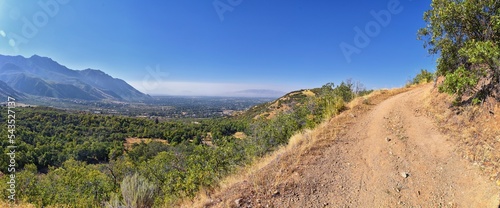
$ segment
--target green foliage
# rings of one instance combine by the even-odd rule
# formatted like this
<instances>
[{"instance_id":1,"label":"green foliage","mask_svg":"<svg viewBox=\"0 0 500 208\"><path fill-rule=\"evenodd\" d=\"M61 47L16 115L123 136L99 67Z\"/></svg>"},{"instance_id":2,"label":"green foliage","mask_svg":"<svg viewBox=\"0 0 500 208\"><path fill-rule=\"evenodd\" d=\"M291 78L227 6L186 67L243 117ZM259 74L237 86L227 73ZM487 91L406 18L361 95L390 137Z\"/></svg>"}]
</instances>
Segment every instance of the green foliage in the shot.
<instances>
[{"instance_id":1,"label":"green foliage","mask_svg":"<svg viewBox=\"0 0 500 208\"><path fill-rule=\"evenodd\" d=\"M349 102L354 99L356 95L355 94L353 90L353 84L349 82L342 82L341 84L334 89L333 90L333 94L340 97L345 102Z\"/></svg>"},{"instance_id":2,"label":"green foliage","mask_svg":"<svg viewBox=\"0 0 500 208\"><path fill-rule=\"evenodd\" d=\"M134 118L119 116L108 116L79 113L70 113L43 107L41 108L18 108L16 112L16 139L19 153L18 168L22 169L26 164L35 164L39 171L46 171L49 166L60 167L65 160L72 159L93 164L105 163L122 155L124 151L123 145L124 139L130 137L163 139L172 143L179 143L198 138L198 142L210 131L209 126L219 122L208 121L199 123L175 121L156 123L153 119ZM220 131L224 134L243 129L245 124L235 122L228 130L221 126ZM10 150L3 148L9 145L7 140L0 140L0 152L6 153ZM8 164L8 156L3 153L0 157L0 164ZM7 129L4 124L0 129L0 133L7 135ZM7 165L0 166L0 171L6 172ZM1 108L2 112L6 112L5 108ZM219 127L213 126L214 129Z\"/></svg>"},{"instance_id":3,"label":"green foliage","mask_svg":"<svg viewBox=\"0 0 500 208\"><path fill-rule=\"evenodd\" d=\"M467 57L469 62L475 64L487 64L491 66L497 66L500 58L500 50L499 46L494 43L494 42L490 40L486 41L477 41L473 39L466 42L463 48L458 51L461 56Z\"/></svg>"},{"instance_id":4,"label":"green foliage","mask_svg":"<svg viewBox=\"0 0 500 208\"><path fill-rule=\"evenodd\" d=\"M105 174L100 171L98 166L88 165L71 159L63 163L62 167L50 170L48 174L44 175L38 175L35 166L31 164L25 166L24 170L17 173L19 185L16 197L21 200L32 203L38 206L57 205L71 205L75 207L100 207L105 200L108 200L109 195L113 190L112 180ZM2 182L2 186L6 186L6 182ZM4 177L3 180L8 180L8 177ZM5 191L7 187L2 187Z\"/></svg>"},{"instance_id":5,"label":"green foliage","mask_svg":"<svg viewBox=\"0 0 500 208\"><path fill-rule=\"evenodd\" d=\"M142 142L138 144L134 144L133 149L127 152L129 157L132 161L137 162L137 163L146 161L154 157L159 153L162 152L170 150L169 146L163 143L155 141L152 142L148 143L146 143Z\"/></svg>"},{"instance_id":6,"label":"green foliage","mask_svg":"<svg viewBox=\"0 0 500 208\"><path fill-rule=\"evenodd\" d=\"M465 0L461 1L453 0L433 0L431 5L432 9L428 11L424 14L424 18L428 23L427 27L420 29L418 34L421 39L425 38L425 45L429 50L429 54L440 54L437 66L437 75L442 76L446 76L447 80L442 88L442 91L455 94L459 100L465 94L477 97L485 93L494 96L495 90L499 100L500 74L500 64L499 60L500 56L500 1L487 1ZM477 86L479 80L484 80L485 84ZM472 76L466 79L465 76Z\"/></svg>"},{"instance_id":7,"label":"green foliage","mask_svg":"<svg viewBox=\"0 0 500 208\"><path fill-rule=\"evenodd\" d=\"M473 100L472 98L472 103L473 105L477 105L481 103L482 101L478 98L474 98Z\"/></svg>"},{"instance_id":8,"label":"green foliage","mask_svg":"<svg viewBox=\"0 0 500 208\"><path fill-rule=\"evenodd\" d=\"M322 112L321 119L329 118L340 113L341 111L345 110L345 103L348 103L356 97L366 95L372 92L365 89L358 83L356 85L349 80L345 82L341 82L341 84L335 87L334 83L325 84L321 89L320 94L317 98L316 102Z\"/></svg>"},{"instance_id":9,"label":"green foliage","mask_svg":"<svg viewBox=\"0 0 500 208\"><path fill-rule=\"evenodd\" d=\"M421 72L414 77L411 82L411 84L420 84L427 83L431 82L434 78L434 74L433 73L428 71L424 69L421 69Z\"/></svg>"},{"instance_id":10,"label":"green foliage","mask_svg":"<svg viewBox=\"0 0 500 208\"><path fill-rule=\"evenodd\" d=\"M186 171L186 160L185 155L181 154L177 154L171 150L167 152L162 152L155 157L151 160L147 162L142 163L139 167L139 172L145 177L152 182L160 187L164 195L175 196L178 188L183 179L182 173Z\"/></svg>"},{"instance_id":11,"label":"green foliage","mask_svg":"<svg viewBox=\"0 0 500 208\"><path fill-rule=\"evenodd\" d=\"M27 164L29 165L26 165L24 170L16 174L16 186L17 196L15 197L22 199L26 199L26 201L30 201L37 198L35 196L39 195L39 191L37 187L39 179L38 179L36 166L32 164ZM6 190L6 187L5 189L2 190ZM8 197L3 197L6 198Z\"/></svg>"},{"instance_id":12,"label":"green foliage","mask_svg":"<svg viewBox=\"0 0 500 208\"><path fill-rule=\"evenodd\" d=\"M463 67L459 67L458 69L453 72L447 74L444 82L443 85L441 85L439 89L441 92L445 92L458 95L459 99L465 92L465 90L472 88L477 84L478 80L477 76L470 71L467 70Z\"/></svg>"}]
</instances>

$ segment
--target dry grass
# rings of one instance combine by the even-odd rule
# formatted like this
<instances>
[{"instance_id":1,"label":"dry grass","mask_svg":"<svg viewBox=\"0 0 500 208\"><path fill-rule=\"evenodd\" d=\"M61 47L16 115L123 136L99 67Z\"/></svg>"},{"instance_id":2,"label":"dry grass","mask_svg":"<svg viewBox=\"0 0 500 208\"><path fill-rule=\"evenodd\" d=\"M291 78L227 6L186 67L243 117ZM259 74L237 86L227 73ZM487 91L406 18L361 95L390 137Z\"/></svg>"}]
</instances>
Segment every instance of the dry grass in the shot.
<instances>
[{"instance_id":1,"label":"dry grass","mask_svg":"<svg viewBox=\"0 0 500 208\"><path fill-rule=\"evenodd\" d=\"M429 116L433 118L438 124L442 132L451 136L452 140L460 145L458 151L462 157L468 160L475 165L480 167L487 176L500 187L500 151L498 151L500 148L500 104L492 99L487 100L486 102L477 106L455 107L451 107L453 99L450 95L438 93L435 88L427 97L425 101L427 106L425 110Z\"/></svg>"},{"instance_id":2,"label":"dry grass","mask_svg":"<svg viewBox=\"0 0 500 208\"><path fill-rule=\"evenodd\" d=\"M235 138L240 139L246 139L247 137L247 135L243 132L236 132L234 135Z\"/></svg>"},{"instance_id":3,"label":"dry grass","mask_svg":"<svg viewBox=\"0 0 500 208\"><path fill-rule=\"evenodd\" d=\"M317 95L312 91L310 90L302 90L300 91L294 92L280 98L269 105L268 110L267 112L264 112L254 117L254 119L264 118L268 119L272 119L276 117L278 114L292 110L295 106L299 105L301 104L283 104L291 100L293 96L296 96L302 94L307 97L313 97Z\"/></svg>"},{"instance_id":4,"label":"dry grass","mask_svg":"<svg viewBox=\"0 0 500 208\"><path fill-rule=\"evenodd\" d=\"M18 208L34 208L37 206L30 204L26 203L12 204L4 201L0 201L0 207L4 207L5 208L9 207Z\"/></svg>"},{"instance_id":5,"label":"dry grass","mask_svg":"<svg viewBox=\"0 0 500 208\"><path fill-rule=\"evenodd\" d=\"M310 90L304 90L302 93L308 97L313 97L317 95L312 91Z\"/></svg>"},{"instance_id":6,"label":"dry grass","mask_svg":"<svg viewBox=\"0 0 500 208\"><path fill-rule=\"evenodd\" d=\"M177 205L180 207L209 207L213 206L222 207L234 207L236 204L230 199L235 199L253 196L252 198L264 198L267 196L272 196L277 190L284 189L285 184L293 184L300 179L300 171L296 170L303 164L303 160L321 155L326 147L330 145L332 140L335 140L340 132L346 130L348 125L352 124L355 118L370 110L373 106L381 102L394 95L413 89L414 87L388 90L378 90L366 96L357 98L347 105L348 109L340 114L323 122L314 129L309 129L302 132L298 133L291 137L287 145L282 147L262 158L257 158L254 162L247 166L241 168L233 174L224 179L215 190L210 190L206 189L202 191L193 199L187 199Z\"/></svg>"},{"instance_id":7,"label":"dry grass","mask_svg":"<svg viewBox=\"0 0 500 208\"><path fill-rule=\"evenodd\" d=\"M126 142L124 144L125 149L130 150L133 146L135 144L139 144L143 142L146 143L146 144L154 141L155 142L160 142L165 144L169 144L168 143L166 140L160 139L141 138L126 138Z\"/></svg>"},{"instance_id":8,"label":"dry grass","mask_svg":"<svg viewBox=\"0 0 500 208\"><path fill-rule=\"evenodd\" d=\"M16 204L8 203L10 202L2 201L0 199L0 207L3 208L36 208L37 206L25 202L21 202ZM60 205L52 205L45 207L48 208L66 208L81 207L81 204L80 206L76 205L62 205L58 204Z\"/></svg>"}]
</instances>

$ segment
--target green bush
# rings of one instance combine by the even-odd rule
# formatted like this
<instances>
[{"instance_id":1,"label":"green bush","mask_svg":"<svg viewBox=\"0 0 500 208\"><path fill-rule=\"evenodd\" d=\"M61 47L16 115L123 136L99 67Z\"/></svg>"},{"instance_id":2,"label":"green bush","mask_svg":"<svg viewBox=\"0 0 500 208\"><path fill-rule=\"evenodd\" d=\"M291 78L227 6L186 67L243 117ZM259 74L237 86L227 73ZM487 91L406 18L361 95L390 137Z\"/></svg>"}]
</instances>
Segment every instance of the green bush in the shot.
<instances>
[{"instance_id":1,"label":"green bush","mask_svg":"<svg viewBox=\"0 0 500 208\"><path fill-rule=\"evenodd\" d=\"M461 99L461 96L467 91L465 90L472 89L478 82L478 78L475 74L468 70L467 70L463 67L459 67L458 69L453 72L447 74L444 83L439 87L440 92L445 92L451 94L455 94L457 95L457 99Z\"/></svg>"},{"instance_id":2,"label":"green bush","mask_svg":"<svg viewBox=\"0 0 500 208\"><path fill-rule=\"evenodd\" d=\"M51 168L48 174L44 175L37 175L36 167L31 164L25 166L25 169L17 173L19 185L17 199L35 204L36 206L41 207L52 205L60 206L65 205L71 205L74 207L101 207L104 201L108 200L110 194L113 190L113 181L105 174L99 170L99 166L89 165L71 159L63 163L62 167L58 168Z\"/></svg>"},{"instance_id":3,"label":"green bush","mask_svg":"<svg viewBox=\"0 0 500 208\"><path fill-rule=\"evenodd\" d=\"M420 84L427 83L431 82L434 78L434 74L433 73L428 71L424 69L422 69L419 74L418 74L411 80L411 84Z\"/></svg>"},{"instance_id":4,"label":"green bush","mask_svg":"<svg viewBox=\"0 0 500 208\"><path fill-rule=\"evenodd\" d=\"M335 88L333 90L334 95L338 96L342 98L345 103L349 102L355 98L356 96L356 95L353 90L353 84L349 82L343 82Z\"/></svg>"}]
</instances>

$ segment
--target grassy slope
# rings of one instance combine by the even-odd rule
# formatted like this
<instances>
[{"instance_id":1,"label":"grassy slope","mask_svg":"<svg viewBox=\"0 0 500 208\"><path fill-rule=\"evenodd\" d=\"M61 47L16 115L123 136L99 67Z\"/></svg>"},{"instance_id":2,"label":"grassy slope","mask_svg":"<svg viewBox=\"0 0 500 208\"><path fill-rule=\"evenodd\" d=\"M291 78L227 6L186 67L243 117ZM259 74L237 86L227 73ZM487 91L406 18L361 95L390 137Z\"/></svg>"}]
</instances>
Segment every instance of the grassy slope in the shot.
<instances>
[{"instance_id":1,"label":"grassy slope","mask_svg":"<svg viewBox=\"0 0 500 208\"><path fill-rule=\"evenodd\" d=\"M500 186L500 150L500 121L500 103L494 101L494 99L490 99L483 104L474 106L458 107L451 107L454 98L446 94L438 93L436 88L425 100L427 107L426 111L428 115L432 117L440 127L440 131L451 136L455 142L459 144L459 150L457 150L462 156L476 166L479 166L489 178Z\"/></svg>"},{"instance_id":2,"label":"grassy slope","mask_svg":"<svg viewBox=\"0 0 500 208\"><path fill-rule=\"evenodd\" d=\"M320 91L319 87L314 89L306 90L300 90L291 92L281 97L274 101L255 106L251 108L239 116L246 118L257 118L262 117L270 119L281 112L292 110L299 106L304 104L308 97L314 97Z\"/></svg>"}]
</instances>

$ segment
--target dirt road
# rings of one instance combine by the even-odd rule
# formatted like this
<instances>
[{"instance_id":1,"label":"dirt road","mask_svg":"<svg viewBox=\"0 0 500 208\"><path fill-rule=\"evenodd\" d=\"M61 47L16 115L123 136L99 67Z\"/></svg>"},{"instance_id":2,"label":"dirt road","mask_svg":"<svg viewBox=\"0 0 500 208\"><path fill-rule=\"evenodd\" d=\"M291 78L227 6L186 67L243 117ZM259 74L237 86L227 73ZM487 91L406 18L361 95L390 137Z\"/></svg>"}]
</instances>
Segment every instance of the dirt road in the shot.
<instances>
[{"instance_id":1,"label":"dirt road","mask_svg":"<svg viewBox=\"0 0 500 208\"><path fill-rule=\"evenodd\" d=\"M440 134L431 120L421 114L423 108L422 99L432 88L424 87L395 96L380 104L367 115L358 122L347 136L353 143L353 150L348 156L352 163L348 171L350 185L354 187L354 194L347 194L353 199L352 204L357 207L367 205L371 207L391 207L400 205L402 207L493 207L497 208L499 204L499 193L492 182L481 176L479 169L462 160L455 151L455 145L447 136Z\"/></svg>"},{"instance_id":2,"label":"dirt road","mask_svg":"<svg viewBox=\"0 0 500 208\"><path fill-rule=\"evenodd\" d=\"M434 123L422 113L424 105L421 99L431 91L433 86L424 86L392 97L375 106L365 114L356 116L350 124L346 124L344 132L320 143L318 147L300 156L294 166L288 167L280 163L288 163L279 159L263 170L270 177L276 172L289 175L286 179L274 182L270 185L257 187L251 179L227 190L231 194L219 196L225 201L228 196L230 206L273 207L487 207L498 208L500 192L493 182L482 176L479 168L460 158L453 139L441 134ZM215 206L228 206L221 203L214 203Z\"/></svg>"}]
</instances>

